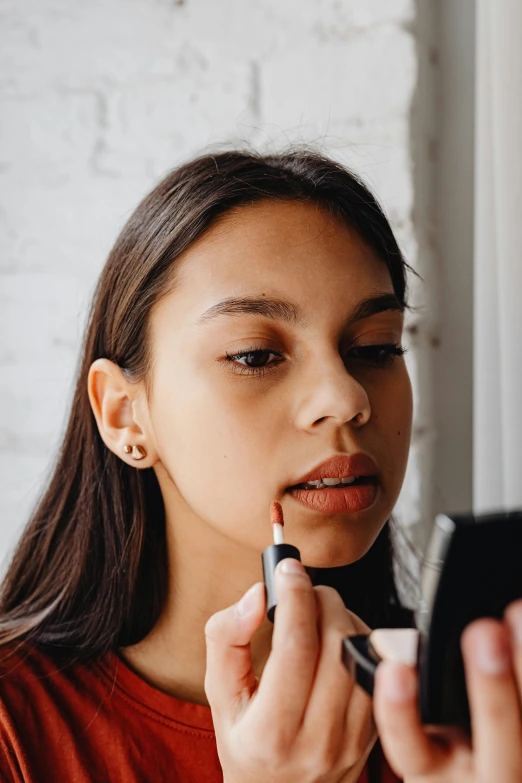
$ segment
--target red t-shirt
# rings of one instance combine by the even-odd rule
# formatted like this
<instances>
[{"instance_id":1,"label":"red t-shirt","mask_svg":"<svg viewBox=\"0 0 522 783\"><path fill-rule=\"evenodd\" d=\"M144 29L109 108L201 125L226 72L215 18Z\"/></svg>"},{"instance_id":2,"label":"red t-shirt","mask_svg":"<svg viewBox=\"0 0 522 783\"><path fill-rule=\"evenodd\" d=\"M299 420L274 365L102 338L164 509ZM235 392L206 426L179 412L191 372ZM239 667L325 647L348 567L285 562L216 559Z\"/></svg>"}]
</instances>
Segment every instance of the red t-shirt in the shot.
<instances>
[{"instance_id":1,"label":"red t-shirt","mask_svg":"<svg viewBox=\"0 0 522 783\"><path fill-rule=\"evenodd\" d=\"M24 647L0 665L0 780L4 783L164 783L223 783L210 708L184 701L161 692L145 682L114 654L88 664L80 663L60 665L37 649ZM382 783L392 783L397 780L384 764ZM366 783L368 777L364 771L359 783Z\"/></svg>"}]
</instances>

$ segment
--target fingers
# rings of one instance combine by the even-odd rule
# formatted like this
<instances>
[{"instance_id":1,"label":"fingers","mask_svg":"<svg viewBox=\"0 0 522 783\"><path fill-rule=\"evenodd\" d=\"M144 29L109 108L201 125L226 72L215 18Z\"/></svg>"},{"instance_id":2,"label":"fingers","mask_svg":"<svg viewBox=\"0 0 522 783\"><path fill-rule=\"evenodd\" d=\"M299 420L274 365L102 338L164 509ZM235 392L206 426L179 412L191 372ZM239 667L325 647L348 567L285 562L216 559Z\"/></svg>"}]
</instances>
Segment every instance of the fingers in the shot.
<instances>
[{"instance_id":1,"label":"fingers","mask_svg":"<svg viewBox=\"0 0 522 783\"><path fill-rule=\"evenodd\" d=\"M384 751L391 766L399 777L418 776L432 773L442 766L447 756L443 748L430 741L421 724L417 703L417 692L418 688L417 675L414 668L398 662L386 661L379 664L376 673L374 695L374 714Z\"/></svg>"},{"instance_id":2,"label":"fingers","mask_svg":"<svg viewBox=\"0 0 522 783\"><path fill-rule=\"evenodd\" d=\"M367 757L378 735L374 717L371 697L362 688L358 687L352 690L345 713L344 728L345 745L351 754L345 757L348 762L352 764L355 758Z\"/></svg>"},{"instance_id":3,"label":"fingers","mask_svg":"<svg viewBox=\"0 0 522 783\"><path fill-rule=\"evenodd\" d=\"M520 696L522 679L522 602L517 602L506 610L506 626L496 620L486 619L474 622L464 631L461 643L465 666L466 682L471 714L473 749L473 767L481 780L501 780L506 783L522 780L522 725ZM403 664L387 662L379 665L377 669L374 699L374 712L387 758L397 774L404 777L434 773L451 761L453 768L468 766L470 759L462 741L457 738L451 745L434 742L421 726L417 709L417 681L415 671ZM507 625L511 628L513 652Z\"/></svg>"},{"instance_id":4,"label":"fingers","mask_svg":"<svg viewBox=\"0 0 522 783\"><path fill-rule=\"evenodd\" d=\"M319 648L316 600L311 581L303 567L296 559L285 559L276 567L275 580L277 603L272 641L272 650L265 666L255 701L252 706L261 722L268 720L274 722L274 704L277 700L277 721L288 737L294 736L301 723L313 681Z\"/></svg>"},{"instance_id":5,"label":"fingers","mask_svg":"<svg viewBox=\"0 0 522 783\"><path fill-rule=\"evenodd\" d=\"M370 726L371 700L366 694L361 694L362 698L353 694L354 684L341 659L341 644L344 637L350 634L364 633L369 630L366 625L347 610L338 592L330 587L318 586L315 589L319 616L320 656L313 686L308 703L303 726L306 734L307 729L315 732L315 743L322 741L317 734L318 717L328 729L328 742L339 747L345 744L345 725L348 706L355 697L358 709L354 712L366 712L364 716L354 714L349 721L350 747L358 746L358 737L353 737L354 733L358 732L367 739L370 734ZM357 759L362 754L358 752Z\"/></svg>"},{"instance_id":6,"label":"fingers","mask_svg":"<svg viewBox=\"0 0 522 783\"><path fill-rule=\"evenodd\" d=\"M265 612L265 593L263 583L259 582L253 585L238 603L213 615L208 621L205 627L207 654L205 689L214 717L234 719L251 695L256 685L256 681L251 662L250 643L252 636L263 621Z\"/></svg>"},{"instance_id":7,"label":"fingers","mask_svg":"<svg viewBox=\"0 0 522 783\"><path fill-rule=\"evenodd\" d=\"M461 645L465 664L466 682L471 713L472 737L476 766L485 780L519 781L522 773L522 727L519 698L511 661L511 646L507 628L501 622L491 619L482 619L471 624L463 633Z\"/></svg>"},{"instance_id":8,"label":"fingers","mask_svg":"<svg viewBox=\"0 0 522 783\"><path fill-rule=\"evenodd\" d=\"M510 605L505 612L505 618L510 631L512 643L512 657L516 681L517 681L520 702L522 703L522 600L518 600Z\"/></svg>"}]
</instances>

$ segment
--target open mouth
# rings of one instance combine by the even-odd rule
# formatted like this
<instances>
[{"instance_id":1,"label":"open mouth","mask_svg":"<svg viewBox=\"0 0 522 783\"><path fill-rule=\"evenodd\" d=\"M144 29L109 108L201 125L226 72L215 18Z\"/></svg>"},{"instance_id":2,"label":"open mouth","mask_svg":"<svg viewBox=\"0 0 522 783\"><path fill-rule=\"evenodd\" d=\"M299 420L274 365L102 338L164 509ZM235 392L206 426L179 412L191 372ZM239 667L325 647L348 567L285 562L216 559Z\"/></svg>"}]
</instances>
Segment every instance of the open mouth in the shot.
<instances>
[{"instance_id":1,"label":"open mouth","mask_svg":"<svg viewBox=\"0 0 522 783\"><path fill-rule=\"evenodd\" d=\"M376 485L377 481L377 476L350 476L352 477L334 478L325 478L298 484L289 487L287 491L302 490L346 489L354 486L369 485Z\"/></svg>"}]
</instances>

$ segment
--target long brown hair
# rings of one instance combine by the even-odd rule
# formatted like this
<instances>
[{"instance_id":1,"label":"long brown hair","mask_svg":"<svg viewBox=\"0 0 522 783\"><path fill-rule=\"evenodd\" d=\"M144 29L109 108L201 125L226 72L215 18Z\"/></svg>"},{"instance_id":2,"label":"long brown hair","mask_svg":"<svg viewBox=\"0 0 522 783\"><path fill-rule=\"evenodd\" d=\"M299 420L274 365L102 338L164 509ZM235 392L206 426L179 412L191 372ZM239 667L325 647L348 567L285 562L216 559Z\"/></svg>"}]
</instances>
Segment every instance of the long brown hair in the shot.
<instances>
[{"instance_id":1,"label":"long brown hair","mask_svg":"<svg viewBox=\"0 0 522 783\"><path fill-rule=\"evenodd\" d=\"M87 396L87 377L92 362L103 356L118 364L131 379L148 381L149 373L148 321L151 307L170 290L176 258L209 227L230 209L265 199L316 202L356 231L387 265L396 295L405 304L407 266L381 207L361 181L341 165L309 149L301 148L270 156L240 150L203 155L169 173L137 207L120 234L99 279L90 312L69 420L52 476L20 540L2 586L0 598L0 644L24 639L87 659L138 641L150 631L162 610L167 582L164 508L158 483L152 469L135 470L107 449L100 436ZM366 556L343 573L341 589L355 579L358 590L350 592L350 607L372 624L388 619L390 607L397 605L388 524Z\"/></svg>"}]
</instances>

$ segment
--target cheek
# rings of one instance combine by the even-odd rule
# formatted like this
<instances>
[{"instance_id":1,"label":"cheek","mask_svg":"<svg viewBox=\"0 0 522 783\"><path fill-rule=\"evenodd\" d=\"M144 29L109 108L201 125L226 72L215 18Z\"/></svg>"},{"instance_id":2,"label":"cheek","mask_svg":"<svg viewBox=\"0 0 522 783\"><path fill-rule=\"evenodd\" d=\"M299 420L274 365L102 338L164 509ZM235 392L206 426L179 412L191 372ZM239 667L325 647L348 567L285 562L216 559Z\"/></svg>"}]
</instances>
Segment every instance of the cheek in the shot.
<instances>
[{"instance_id":1,"label":"cheek","mask_svg":"<svg viewBox=\"0 0 522 783\"><path fill-rule=\"evenodd\" d=\"M373 395L372 410L378 428L387 447L387 454L390 468L396 480L402 482L406 468L411 436L413 408L412 391L411 382L404 364L390 380L390 382L384 385Z\"/></svg>"},{"instance_id":2,"label":"cheek","mask_svg":"<svg viewBox=\"0 0 522 783\"><path fill-rule=\"evenodd\" d=\"M256 530L262 531L263 538L259 545L266 545L265 537L269 531L268 523L270 482L267 478L274 469L273 460L274 444L280 438L280 427L269 413L273 406L268 398L254 401L249 395L234 395L228 385L195 378L190 386L171 385L172 393L158 393L154 399L153 414L159 455L180 496L201 518L225 531L233 531L234 538L243 535L251 542ZM249 526L242 525L242 531L238 531L238 520L249 519Z\"/></svg>"}]
</instances>

